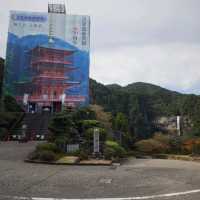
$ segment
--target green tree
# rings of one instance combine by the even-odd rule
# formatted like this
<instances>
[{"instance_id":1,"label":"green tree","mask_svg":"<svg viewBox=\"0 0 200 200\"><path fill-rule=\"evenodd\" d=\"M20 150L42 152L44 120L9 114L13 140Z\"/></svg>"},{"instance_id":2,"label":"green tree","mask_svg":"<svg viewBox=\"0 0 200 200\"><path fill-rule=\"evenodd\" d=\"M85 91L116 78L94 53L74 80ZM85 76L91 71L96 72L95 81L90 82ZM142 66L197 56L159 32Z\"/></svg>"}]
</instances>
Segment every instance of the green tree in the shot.
<instances>
[{"instance_id":1,"label":"green tree","mask_svg":"<svg viewBox=\"0 0 200 200\"><path fill-rule=\"evenodd\" d=\"M128 120L127 118L123 113L119 112L114 119L113 125L114 129L118 131L127 132L128 128Z\"/></svg>"},{"instance_id":2,"label":"green tree","mask_svg":"<svg viewBox=\"0 0 200 200\"><path fill-rule=\"evenodd\" d=\"M4 70L4 61L1 57L0 59L0 111L2 111L3 107L2 97L3 95L3 84Z\"/></svg>"},{"instance_id":3,"label":"green tree","mask_svg":"<svg viewBox=\"0 0 200 200\"><path fill-rule=\"evenodd\" d=\"M23 112L22 108L20 106L16 101L14 97L10 95L5 95L4 98L4 110L7 112Z\"/></svg>"},{"instance_id":4,"label":"green tree","mask_svg":"<svg viewBox=\"0 0 200 200\"><path fill-rule=\"evenodd\" d=\"M85 120L94 119L94 120L96 119L96 115L94 111L87 107L83 108L82 108L75 110L74 114L73 112L73 117L74 121Z\"/></svg>"},{"instance_id":5,"label":"green tree","mask_svg":"<svg viewBox=\"0 0 200 200\"><path fill-rule=\"evenodd\" d=\"M77 140L78 138L78 133L75 122L73 121L73 117L71 113L65 112L61 112L63 113L58 113L54 116L49 125L49 130L51 131L52 135L51 141L52 139L54 142L57 141L64 143L71 143Z\"/></svg>"}]
</instances>

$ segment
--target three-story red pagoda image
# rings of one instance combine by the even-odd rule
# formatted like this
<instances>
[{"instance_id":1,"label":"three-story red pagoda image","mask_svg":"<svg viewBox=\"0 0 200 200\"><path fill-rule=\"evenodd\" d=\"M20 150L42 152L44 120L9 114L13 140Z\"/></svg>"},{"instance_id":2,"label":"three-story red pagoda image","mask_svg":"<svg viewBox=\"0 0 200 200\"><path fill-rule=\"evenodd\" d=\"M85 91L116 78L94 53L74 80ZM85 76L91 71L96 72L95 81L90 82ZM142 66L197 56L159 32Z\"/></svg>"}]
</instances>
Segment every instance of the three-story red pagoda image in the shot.
<instances>
[{"instance_id":1,"label":"three-story red pagoda image","mask_svg":"<svg viewBox=\"0 0 200 200\"><path fill-rule=\"evenodd\" d=\"M70 72L77 69L74 65L72 67L74 50L69 50L56 48L45 46L37 46L30 51L31 58L30 65L32 73L32 81L28 83L21 84L17 85L22 94L23 92L23 96L18 96L17 99L23 101L27 106L27 112L36 112L42 109L48 109L54 112L58 112L62 110L62 106L70 106L72 107L81 102L85 100L84 97L78 96L67 95L67 90L73 87L78 87L81 82L70 81L69 76Z\"/></svg>"}]
</instances>

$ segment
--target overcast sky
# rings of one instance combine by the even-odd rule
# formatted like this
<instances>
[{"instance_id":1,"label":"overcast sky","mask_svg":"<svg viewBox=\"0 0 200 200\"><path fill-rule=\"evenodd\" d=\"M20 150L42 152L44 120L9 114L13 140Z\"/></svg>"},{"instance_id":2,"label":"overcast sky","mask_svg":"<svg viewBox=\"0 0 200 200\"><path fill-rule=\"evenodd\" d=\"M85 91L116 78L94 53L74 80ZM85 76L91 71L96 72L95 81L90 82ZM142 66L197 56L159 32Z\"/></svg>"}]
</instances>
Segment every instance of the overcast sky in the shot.
<instances>
[{"instance_id":1,"label":"overcast sky","mask_svg":"<svg viewBox=\"0 0 200 200\"><path fill-rule=\"evenodd\" d=\"M73 14L86 14L91 16L91 57L90 76L100 82L106 84L117 83L122 85L126 85L133 82L147 82L159 85L166 88L182 92L200 94L200 0L73 0L59 1L55 0L54 2L66 2L67 12ZM53 0L0 0L1 4L0 9L0 56L5 57L8 23L9 10L47 11L47 3Z\"/></svg>"}]
</instances>

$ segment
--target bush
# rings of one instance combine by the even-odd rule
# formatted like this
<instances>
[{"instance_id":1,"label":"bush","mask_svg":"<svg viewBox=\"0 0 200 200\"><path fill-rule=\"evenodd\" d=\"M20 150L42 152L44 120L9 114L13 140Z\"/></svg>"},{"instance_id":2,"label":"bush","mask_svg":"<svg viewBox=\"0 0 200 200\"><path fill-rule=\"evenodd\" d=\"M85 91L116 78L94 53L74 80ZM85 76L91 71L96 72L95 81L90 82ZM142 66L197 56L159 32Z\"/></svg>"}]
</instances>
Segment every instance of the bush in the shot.
<instances>
[{"instance_id":1,"label":"bush","mask_svg":"<svg viewBox=\"0 0 200 200\"><path fill-rule=\"evenodd\" d=\"M194 155L200 155L200 144L199 143L195 143L197 144L194 144L192 152Z\"/></svg>"},{"instance_id":2,"label":"bush","mask_svg":"<svg viewBox=\"0 0 200 200\"><path fill-rule=\"evenodd\" d=\"M187 154L189 154L200 155L200 138L189 138L191 139L187 139L182 142L182 153Z\"/></svg>"},{"instance_id":3,"label":"bush","mask_svg":"<svg viewBox=\"0 0 200 200\"><path fill-rule=\"evenodd\" d=\"M82 120L78 123L81 123L82 129L85 130L96 127L101 127L101 123L99 121L95 120Z\"/></svg>"},{"instance_id":4,"label":"bush","mask_svg":"<svg viewBox=\"0 0 200 200\"><path fill-rule=\"evenodd\" d=\"M87 152L82 150L81 152L80 150L79 156L80 160L87 160L88 158L88 153Z\"/></svg>"},{"instance_id":5,"label":"bush","mask_svg":"<svg viewBox=\"0 0 200 200\"><path fill-rule=\"evenodd\" d=\"M114 149L109 147L106 147L104 151L104 155L106 159L111 159L117 156L115 155L116 153Z\"/></svg>"},{"instance_id":6,"label":"bush","mask_svg":"<svg viewBox=\"0 0 200 200\"><path fill-rule=\"evenodd\" d=\"M13 96L9 95L5 95L4 98L4 108L6 112L23 112L23 111L22 109Z\"/></svg>"},{"instance_id":7,"label":"bush","mask_svg":"<svg viewBox=\"0 0 200 200\"><path fill-rule=\"evenodd\" d=\"M118 158L122 158L126 156L126 152L125 149L116 142L112 141L106 141L105 145L104 154L105 158L108 159Z\"/></svg>"},{"instance_id":8,"label":"bush","mask_svg":"<svg viewBox=\"0 0 200 200\"><path fill-rule=\"evenodd\" d=\"M3 128L0 127L0 140L3 140L5 137L7 133L7 129Z\"/></svg>"},{"instance_id":9,"label":"bush","mask_svg":"<svg viewBox=\"0 0 200 200\"><path fill-rule=\"evenodd\" d=\"M154 133L154 135L153 139L161 143L169 145L170 141L170 136L168 135L164 135L163 133L157 132L158 133Z\"/></svg>"},{"instance_id":10,"label":"bush","mask_svg":"<svg viewBox=\"0 0 200 200\"><path fill-rule=\"evenodd\" d=\"M49 161L55 161L56 159L56 154L54 152L46 150L41 150L43 151L36 151L32 152L28 155L28 159L31 160L36 160L47 161L51 162Z\"/></svg>"},{"instance_id":11,"label":"bush","mask_svg":"<svg viewBox=\"0 0 200 200\"><path fill-rule=\"evenodd\" d=\"M169 146L166 144L164 144L154 139L149 139L145 140L142 140L136 143L135 144L136 150L140 152L148 154L161 153L165 153L169 151Z\"/></svg>"},{"instance_id":12,"label":"bush","mask_svg":"<svg viewBox=\"0 0 200 200\"><path fill-rule=\"evenodd\" d=\"M31 160L38 160L52 162L50 161L55 161L57 157L55 153L51 151L47 150L44 150L40 151L36 151L32 152L28 155L28 159Z\"/></svg>"},{"instance_id":13,"label":"bush","mask_svg":"<svg viewBox=\"0 0 200 200\"><path fill-rule=\"evenodd\" d=\"M36 151L40 152L43 151L50 151L54 153L59 153L60 151L56 144L52 143L41 143L43 144L38 144L36 148Z\"/></svg>"},{"instance_id":14,"label":"bush","mask_svg":"<svg viewBox=\"0 0 200 200\"><path fill-rule=\"evenodd\" d=\"M77 151L67 153L68 156L75 156L80 158L80 160L87 160L89 157L89 152L86 152L88 151L81 149L83 150L78 149L80 150L75 150Z\"/></svg>"},{"instance_id":15,"label":"bush","mask_svg":"<svg viewBox=\"0 0 200 200\"><path fill-rule=\"evenodd\" d=\"M134 142L134 137L128 132L124 132L126 133L122 133L121 138L121 145L126 149L124 150L129 151L133 148Z\"/></svg>"},{"instance_id":16,"label":"bush","mask_svg":"<svg viewBox=\"0 0 200 200\"><path fill-rule=\"evenodd\" d=\"M79 156L80 154L80 149L77 150L69 152L63 152L64 155L71 156Z\"/></svg>"},{"instance_id":17,"label":"bush","mask_svg":"<svg viewBox=\"0 0 200 200\"><path fill-rule=\"evenodd\" d=\"M185 140L182 144L182 152L184 152L186 154L192 154L194 145L195 145L195 139L189 139Z\"/></svg>"},{"instance_id":18,"label":"bush","mask_svg":"<svg viewBox=\"0 0 200 200\"><path fill-rule=\"evenodd\" d=\"M168 154L157 154L153 156L153 158L160 159L168 159Z\"/></svg>"},{"instance_id":19,"label":"bush","mask_svg":"<svg viewBox=\"0 0 200 200\"><path fill-rule=\"evenodd\" d=\"M181 137L179 136L171 136L169 143L170 147L170 153L179 154L183 153L183 145L182 147L183 142Z\"/></svg>"},{"instance_id":20,"label":"bush","mask_svg":"<svg viewBox=\"0 0 200 200\"><path fill-rule=\"evenodd\" d=\"M49 162L57 160L56 159L56 154L54 152L46 150L42 150L44 151L39 152L39 159L42 161L48 161Z\"/></svg>"},{"instance_id":21,"label":"bush","mask_svg":"<svg viewBox=\"0 0 200 200\"><path fill-rule=\"evenodd\" d=\"M39 152L35 151L30 153L29 152L28 159L31 160L38 160L40 156Z\"/></svg>"}]
</instances>

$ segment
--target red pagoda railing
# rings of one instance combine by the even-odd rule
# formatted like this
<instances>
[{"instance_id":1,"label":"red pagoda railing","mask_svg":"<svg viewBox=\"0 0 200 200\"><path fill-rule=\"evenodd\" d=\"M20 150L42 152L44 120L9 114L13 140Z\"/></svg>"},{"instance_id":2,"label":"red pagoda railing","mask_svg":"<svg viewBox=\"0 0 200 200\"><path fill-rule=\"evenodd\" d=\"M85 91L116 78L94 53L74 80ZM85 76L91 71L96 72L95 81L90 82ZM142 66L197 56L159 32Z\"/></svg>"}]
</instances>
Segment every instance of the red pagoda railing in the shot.
<instances>
[{"instance_id":1,"label":"red pagoda railing","mask_svg":"<svg viewBox=\"0 0 200 200\"><path fill-rule=\"evenodd\" d=\"M62 96L45 95L40 95L42 96L30 96L26 99L29 101L34 102L58 102L62 101ZM76 95L77 96L69 95L71 96L66 96L65 98L65 102L68 103L77 102L81 102L85 101L85 97L84 96ZM23 101L23 97L21 96L17 96L16 99L18 101Z\"/></svg>"},{"instance_id":2,"label":"red pagoda railing","mask_svg":"<svg viewBox=\"0 0 200 200\"><path fill-rule=\"evenodd\" d=\"M31 66L32 65L43 63L58 64L69 65L73 63L71 62L62 60L48 59L40 58L42 59L35 59L31 62Z\"/></svg>"}]
</instances>

